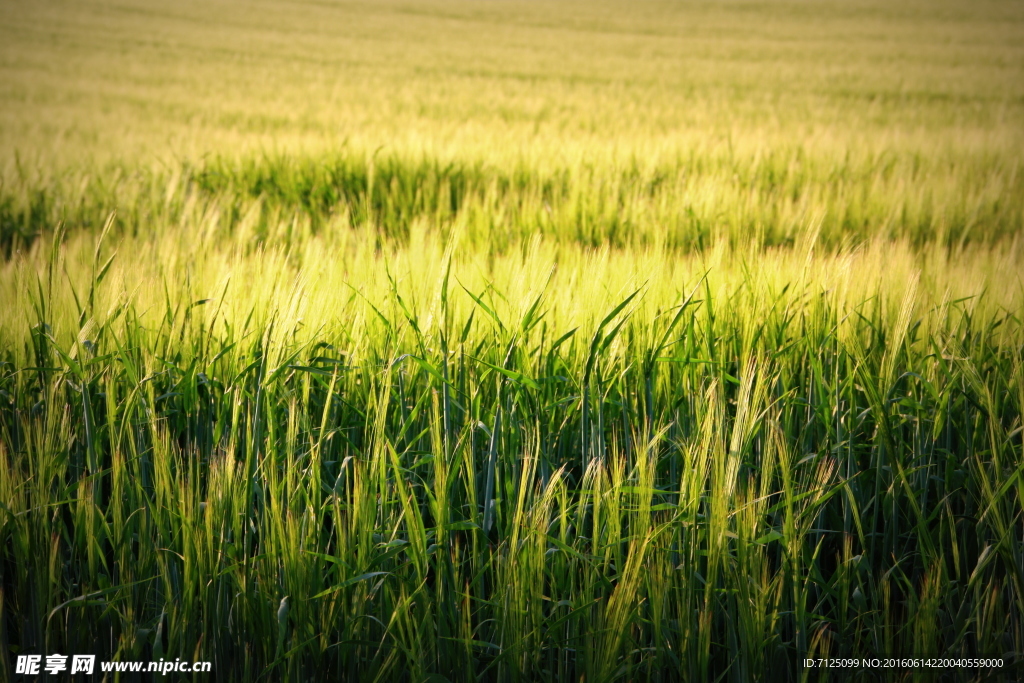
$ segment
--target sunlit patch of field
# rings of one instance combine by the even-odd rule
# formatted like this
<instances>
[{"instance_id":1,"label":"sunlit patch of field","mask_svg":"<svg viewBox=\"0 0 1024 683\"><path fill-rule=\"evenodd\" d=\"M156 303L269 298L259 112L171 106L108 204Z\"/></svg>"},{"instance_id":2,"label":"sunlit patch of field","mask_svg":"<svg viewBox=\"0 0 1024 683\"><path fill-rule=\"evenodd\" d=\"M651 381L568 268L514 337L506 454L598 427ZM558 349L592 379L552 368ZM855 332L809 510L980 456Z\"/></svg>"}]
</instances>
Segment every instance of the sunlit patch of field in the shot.
<instances>
[{"instance_id":1,"label":"sunlit patch of field","mask_svg":"<svg viewBox=\"0 0 1024 683\"><path fill-rule=\"evenodd\" d=\"M829 680L799 663L806 657L996 656L1004 668L948 676L1017 678L1022 667L1024 600L1024 328L1024 176L1024 12L1014 3L538 3L134 2L5 2L0 48L0 667L22 654L95 653L100 659L212 661L215 680L600 681ZM858 671L842 680L937 680L935 671Z\"/></svg>"}]
</instances>

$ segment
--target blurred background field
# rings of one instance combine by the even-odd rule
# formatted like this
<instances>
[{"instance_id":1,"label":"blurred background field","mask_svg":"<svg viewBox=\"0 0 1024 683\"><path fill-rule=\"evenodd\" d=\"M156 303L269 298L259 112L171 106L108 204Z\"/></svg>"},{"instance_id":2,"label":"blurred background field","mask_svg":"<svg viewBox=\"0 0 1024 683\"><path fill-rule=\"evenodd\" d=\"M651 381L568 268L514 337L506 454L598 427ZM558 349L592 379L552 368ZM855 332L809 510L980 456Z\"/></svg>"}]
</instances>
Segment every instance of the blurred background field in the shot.
<instances>
[{"instance_id":1,"label":"blurred background field","mask_svg":"<svg viewBox=\"0 0 1024 683\"><path fill-rule=\"evenodd\" d=\"M1004 665L961 672L855 670L842 680L1015 680L1024 665L1024 328L1024 175L1024 4L1008 2L180 2L0 2L0 666L11 672L17 654L96 653L101 658L211 660L216 680L590 681L841 680L800 665L803 657L994 656Z\"/></svg>"},{"instance_id":2,"label":"blurred background field","mask_svg":"<svg viewBox=\"0 0 1024 683\"><path fill-rule=\"evenodd\" d=\"M783 243L814 224L838 244L846 234L981 239L1010 234L1021 224L1019 155L1024 119L1024 52L1020 45L1021 9L1016 3L640 3L635 6L562 2L338 3L192 4L7 2L3 29L0 144L3 154L3 236L35 234L63 218L102 225L112 204L123 209L119 222L135 224L169 195L185 195L193 185L173 185L212 168L236 182L197 183L208 192L226 189L300 206L303 185L338 189L348 207L367 190L350 176L384 171L376 193L387 195L395 178L404 189L431 176L469 193L467 210L480 209L501 230L542 231L596 242L660 237L688 246L723 234ZM329 195L313 212L339 208ZM290 166L301 179L280 176Z\"/></svg>"}]
</instances>

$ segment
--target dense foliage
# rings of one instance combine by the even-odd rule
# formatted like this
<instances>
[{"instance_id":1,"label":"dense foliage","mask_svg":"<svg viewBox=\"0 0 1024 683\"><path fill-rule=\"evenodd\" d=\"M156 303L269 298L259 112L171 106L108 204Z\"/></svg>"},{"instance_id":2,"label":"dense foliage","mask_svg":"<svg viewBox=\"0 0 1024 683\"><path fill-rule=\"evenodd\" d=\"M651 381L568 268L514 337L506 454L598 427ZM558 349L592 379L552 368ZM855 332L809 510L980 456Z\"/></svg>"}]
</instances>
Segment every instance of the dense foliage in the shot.
<instances>
[{"instance_id":1,"label":"dense foliage","mask_svg":"<svg viewBox=\"0 0 1024 683\"><path fill-rule=\"evenodd\" d=\"M4 29L7 103L3 105L0 263L0 668L22 653L94 653L104 660L211 660L214 680L521 681L1015 680L1024 668L1024 360L1021 138L1023 17L1012 6L827 4L589 6L488 3L258 6L240 13L232 3L163 8L144 3L91 5L105 23L55 2L20 6ZM995 670L807 670L803 657L997 656L1005 665ZM176 158L152 162L164 134L183 144ZM108 102L70 85L87 70ZM26 49L47 34L55 46L49 57ZM45 68L52 55L66 59L67 73Z\"/></svg>"}]
</instances>

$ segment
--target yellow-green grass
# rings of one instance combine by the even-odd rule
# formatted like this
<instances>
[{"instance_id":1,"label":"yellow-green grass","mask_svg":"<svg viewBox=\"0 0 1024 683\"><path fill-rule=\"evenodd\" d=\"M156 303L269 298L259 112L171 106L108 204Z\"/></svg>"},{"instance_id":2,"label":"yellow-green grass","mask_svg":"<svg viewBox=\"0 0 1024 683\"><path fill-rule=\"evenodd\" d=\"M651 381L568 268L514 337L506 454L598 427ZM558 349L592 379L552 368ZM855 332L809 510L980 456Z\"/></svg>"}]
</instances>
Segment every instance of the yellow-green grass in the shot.
<instances>
[{"instance_id":1,"label":"yellow-green grass","mask_svg":"<svg viewBox=\"0 0 1024 683\"><path fill-rule=\"evenodd\" d=\"M32 3L7 1L4 26L4 149L51 153L62 162L77 156L138 157L142 151L197 155L223 143L234 147L333 148L345 140L371 150L380 145L462 154L516 151L548 157L547 145L576 153L591 153L595 146L647 150L710 138L721 144L731 134L741 150L781 143L813 150L873 143L886 150L899 138L928 151L953 143L990 146L1004 135L1019 135L1021 86L1020 8L1011 3L904 2L670 3L475 2L283 3L183 2L171 7L142 2Z\"/></svg>"},{"instance_id":2,"label":"yellow-green grass","mask_svg":"<svg viewBox=\"0 0 1024 683\"><path fill-rule=\"evenodd\" d=\"M597 241L663 234L686 247L703 244L693 235L758 234L777 244L817 223L838 244L844 233L987 240L1020 230L1024 189L1017 150L1024 146L1024 17L1015 3L658 3L629 5L518 2L178 4L8 2L0 35L0 139L4 180L0 204L4 241L34 235L60 220L101 226L111 205L119 205L134 231L133 212L145 212L181 173L201 175L207 165L235 170L271 155L271 175L285 165L322 167L341 164L368 170L377 161L413 182L428 168L481 170L480 193L507 176L520 177L518 190L479 203L491 220L507 215L523 231L553 215L556 225L541 228L573 237L581 230Z\"/></svg>"},{"instance_id":3,"label":"yellow-green grass","mask_svg":"<svg viewBox=\"0 0 1024 683\"><path fill-rule=\"evenodd\" d=\"M0 667L12 672L15 654L95 653L103 660L211 660L215 680L550 681L943 680L933 669L823 672L801 667L803 657L997 656L1002 669L948 673L949 680L1020 677L1024 611L1024 362L1021 144L1024 118L1024 11L1009 3L351 3L53 3L7 3L0 38L3 260L0 284Z\"/></svg>"}]
</instances>

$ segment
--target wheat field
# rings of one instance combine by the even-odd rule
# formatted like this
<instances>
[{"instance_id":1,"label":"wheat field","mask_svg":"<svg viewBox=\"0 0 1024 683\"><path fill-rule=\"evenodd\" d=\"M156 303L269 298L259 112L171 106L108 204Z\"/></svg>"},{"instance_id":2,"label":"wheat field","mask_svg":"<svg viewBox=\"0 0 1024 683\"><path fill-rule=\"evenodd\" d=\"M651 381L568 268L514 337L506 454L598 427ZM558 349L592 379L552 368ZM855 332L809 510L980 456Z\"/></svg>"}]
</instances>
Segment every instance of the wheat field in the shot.
<instances>
[{"instance_id":1,"label":"wheat field","mask_svg":"<svg viewBox=\"0 0 1024 683\"><path fill-rule=\"evenodd\" d=\"M213 673L160 675L159 680L276 681L1011 681L1024 677L1024 172L1024 5L1012 2L773 0L765 2L323 1L0 1L0 666L7 680L31 680L15 663L27 655L90 653L107 661L210 661ZM986 659L984 666L930 668L910 658ZM806 665L827 658L860 663L845 669ZM151 680L144 675L95 674L95 680Z\"/></svg>"}]
</instances>

